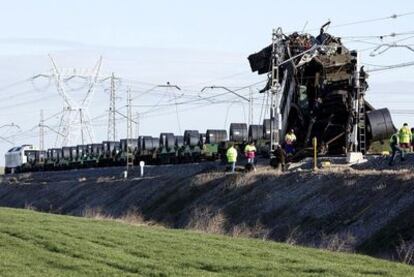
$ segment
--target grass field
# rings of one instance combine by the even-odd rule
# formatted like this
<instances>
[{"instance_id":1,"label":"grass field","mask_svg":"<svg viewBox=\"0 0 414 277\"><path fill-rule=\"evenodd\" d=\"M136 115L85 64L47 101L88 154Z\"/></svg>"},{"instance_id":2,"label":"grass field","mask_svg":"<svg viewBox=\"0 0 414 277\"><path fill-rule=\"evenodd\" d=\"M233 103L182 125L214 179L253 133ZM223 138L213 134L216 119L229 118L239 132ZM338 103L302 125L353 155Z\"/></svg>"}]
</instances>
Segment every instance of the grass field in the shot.
<instances>
[{"instance_id":1,"label":"grass field","mask_svg":"<svg viewBox=\"0 0 414 277\"><path fill-rule=\"evenodd\" d=\"M172 230L156 227L131 225L108 220L97 220L40 213L28 210L0 208L0 276L78 276L82 275L95 276L128 276L132 275L155 276L227 276L231 275L248 276L414 276L414 268L406 265L376 259L365 256L336 253L259 240L235 238L178 230Z\"/></svg>"}]
</instances>

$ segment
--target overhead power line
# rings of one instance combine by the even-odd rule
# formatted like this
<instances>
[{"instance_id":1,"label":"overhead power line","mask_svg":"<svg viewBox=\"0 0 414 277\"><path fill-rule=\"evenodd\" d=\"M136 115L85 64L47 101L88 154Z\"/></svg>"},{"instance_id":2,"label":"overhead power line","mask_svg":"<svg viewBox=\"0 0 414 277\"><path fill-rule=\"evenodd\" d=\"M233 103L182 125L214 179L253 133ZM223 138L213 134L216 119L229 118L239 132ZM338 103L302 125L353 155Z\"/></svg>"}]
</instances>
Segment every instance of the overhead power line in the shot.
<instances>
[{"instance_id":1,"label":"overhead power line","mask_svg":"<svg viewBox=\"0 0 414 277\"><path fill-rule=\"evenodd\" d=\"M367 19L358 20L356 21L343 23L329 26L330 29L334 28L338 28L351 26L356 25L365 24L383 21L391 20L395 20L400 18L403 17L414 15L414 10L409 12L397 14L393 14L386 16ZM316 31L320 30L320 27L316 27L318 28L313 28L305 30L304 28L303 32L308 31Z\"/></svg>"},{"instance_id":2,"label":"overhead power line","mask_svg":"<svg viewBox=\"0 0 414 277\"><path fill-rule=\"evenodd\" d=\"M15 86L23 84L29 81L31 81L31 78L27 78L29 79L25 79L23 80L17 81L8 85L1 87L0 86L0 91L3 91L11 88Z\"/></svg>"},{"instance_id":3,"label":"overhead power line","mask_svg":"<svg viewBox=\"0 0 414 277\"><path fill-rule=\"evenodd\" d=\"M365 71L367 72L375 72L387 70L399 68L405 67L412 66L414 65L414 61L410 61L412 62L409 62L397 64L385 66L379 66L379 68L369 69Z\"/></svg>"},{"instance_id":4,"label":"overhead power line","mask_svg":"<svg viewBox=\"0 0 414 277\"><path fill-rule=\"evenodd\" d=\"M367 35L349 36L341 36L341 39L346 39L344 40L351 39L378 39L383 40L381 39L392 37L392 38L400 36L414 35L414 29L413 31L409 31L405 32L397 33L392 32L392 33L376 35Z\"/></svg>"}]
</instances>

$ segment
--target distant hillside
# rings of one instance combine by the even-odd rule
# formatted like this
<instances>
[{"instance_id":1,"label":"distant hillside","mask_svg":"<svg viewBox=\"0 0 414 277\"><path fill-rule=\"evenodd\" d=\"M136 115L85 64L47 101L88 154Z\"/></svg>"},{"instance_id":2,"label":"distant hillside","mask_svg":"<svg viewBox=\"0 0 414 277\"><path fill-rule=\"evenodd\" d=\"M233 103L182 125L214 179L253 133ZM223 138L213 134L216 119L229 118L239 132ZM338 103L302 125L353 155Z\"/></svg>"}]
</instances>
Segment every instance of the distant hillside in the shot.
<instances>
[{"instance_id":1,"label":"distant hillside","mask_svg":"<svg viewBox=\"0 0 414 277\"><path fill-rule=\"evenodd\" d=\"M176 276L314 276L318 275L331 276L371 276L375 275L398 276L414 275L414 268L401 264L383 261L359 255L332 253L324 251L250 239L235 239L224 236L203 234L187 231L169 230L157 227L137 226L108 221L86 219L40 213L37 212L0 208L1 276Z\"/></svg>"}]
</instances>

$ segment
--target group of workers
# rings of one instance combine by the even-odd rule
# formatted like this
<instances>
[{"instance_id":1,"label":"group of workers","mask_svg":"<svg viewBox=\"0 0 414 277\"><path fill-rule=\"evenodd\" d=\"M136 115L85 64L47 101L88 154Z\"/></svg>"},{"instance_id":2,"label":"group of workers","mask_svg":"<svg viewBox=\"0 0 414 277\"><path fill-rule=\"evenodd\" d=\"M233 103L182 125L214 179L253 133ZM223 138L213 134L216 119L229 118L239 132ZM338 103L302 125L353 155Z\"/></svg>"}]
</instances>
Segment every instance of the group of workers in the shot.
<instances>
[{"instance_id":1,"label":"group of workers","mask_svg":"<svg viewBox=\"0 0 414 277\"><path fill-rule=\"evenodd\" d=\"M414 128L410 129L407 123L404 123L401 129L400 129L395 133L392 135L389 141L391 150L392 152L391 156L389 160L389 165L391 166L393 165L396 158L397 154L401 154L400 155L401 162L405 160L405 154L413 150L414 142Z\"/></svg>"},{"instance_id":2,"label":"group of workers","mask_svg":"<svg viewBox=\"0 0 414 277\"><path fill-rule=\"evenodd\" d=\"M414 150L414 128L410 129L407 123L404 123L402 127L395 133L390 138L389 142L392 153L388 163L391 167L394 163L398 153L402 162L405 160L405 154ZM274 155L278 161L278 165L281 170L283 170L287 156L292 155L295 153L296 136L293 129L291 129L286 134L283 146L277 144ZM247 166L256 171L254 164L257 151L254 142L250 142L245 146L244 151L245 156L247 159ZM231 172L235 172L238 153L234 145L230 145L226 153L227 161L231 168Z\"/></svg>"},{"instance_id":3,"label":"group of workers","mask_svg":"<svg viewBox=\"0 0 414 277\"><path fill-rule=\"evenodd\" d=\"M250 142L245 146L244 151L245 156L247 159L247 166L252 169L256 171L254 164L257 150L254 142ZM238 153L236 149L232 143L229 148L227 150L226 155L227 161L231 168L231 172L235 172Z\"/></svg>"},{"instance_id":4,"label":"group of workers","mask_svg":"<svg viewBox=\"0 0 414 277\"><path fill-rule=\"evenodd\" d=\"M285 136L285 140L284 147L277 145L276 150L275 148L274 154L282 171L284 168L285 162L287 155L294 155L295 150L296 137L292 128ZM257 150L254 142L251 142L245 145L244 154L247 160L246 169L256 171L255 164L255 159ZM238 153L236 148L231 144L226 153L227 162L230 168L231 172L235 172Z\"/></svg>"}]
</instances>

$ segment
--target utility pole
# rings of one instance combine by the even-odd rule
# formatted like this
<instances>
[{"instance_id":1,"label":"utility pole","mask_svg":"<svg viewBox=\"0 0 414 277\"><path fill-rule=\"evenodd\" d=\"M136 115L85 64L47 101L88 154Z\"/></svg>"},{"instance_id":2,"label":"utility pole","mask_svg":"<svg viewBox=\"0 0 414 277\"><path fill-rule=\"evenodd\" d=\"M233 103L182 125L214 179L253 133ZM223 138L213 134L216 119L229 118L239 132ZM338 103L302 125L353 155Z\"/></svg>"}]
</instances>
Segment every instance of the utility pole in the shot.
<instances>
[{"instance_id":1,"label":"utility pole","mask_svg":"<svg viewBox=\"0 0 414 277\"><path fill-rule=\"evenodd\" d=\"M132 107L131 102L132 104L131 92L129 88L127 90L127 137L128 139L132 138Z\"/></svg>"},{"instance_id":2,"label":"utility pole","mask_svg":"<svg viewBox=\"0 0 414 277\"><path fill-rule=\"evenodd\" d=\"M253 124L254 118L252 117L254 117L253 113L254 115L253 100L253 91L251 87L249 89L249 99L248 103L249 107L249 117L248 122L249 120L248 124L251 125Z\"/></svg>"},{"instance_id":3,"label":"utility pole","mask_svg":"<svg viewBox=\"0 0 414 277\"><path fill-rule=\"evenodd\" d=\"M136 134L135 137L138 138L139 136L140 119L140 115L139 112L136 112L135 115L135 130Z\"/></svg>"},{"instance_id":4,"label":"utility pole","mask_svg":"<svg viewBox=\"0 0 414 277\"><path fill-rule=\"evenodd\" d=\"M39 132L39 150L44 150L44 118L43 109L41 109L40 112Z\"/></svg>"},{"instance_id":5,"label":"utility pole","mask_svg":"<svg viewBox=\"0 0 414 277\"><path fill-rule=\"evenodd\" d=\"M83 124L82 111L83 110L79 109L80 126L81 136L81 144L84 145L84 133Z\"/></svg>"},{"instance_id":6,"label":"utility pole","mask_svg":"<svg viewBox=\"0 0 414 277\"><path fill-rule=\"evenodd\" d=\"M129 168L129 167L133 166L133 162L134 160L132 151L132 147L130 139L131 139L133 134L132 129L132 101L130 88L128 88L127 91L127 162L126 167L127 173Z\"/></svg>"},{"instance_id":7,"label":"utility pole","mask_svg":"<svg viewBox=\"0 0 414 277\"><path fill-rule=\"evenodd\" d=\"M280 107L281 89L279 81L279 68L280 58L278 52L278 48L279 44L282 39L282 32L281 28L272 31L272 58L271 62L272 64L272 68L270 73L271 83L270 91L271 95L270 122L270 155L271 159L274 158L274 151L279 143L280 141L280 134L282 127L282 120L281 116Z\"/></svg>"},{"instance_id":8,"label":"utility pole","mask_svg":"<svg viewBox=\"0 0 414 277\"><path fill-rule=\"evenodd\" d=\"M110 92L110 103L108 113L108 120L107 139L108 141L113 140L111 141L116 141L116 136L117 138L116 131L116 121L115 116L116 112L116 96L115 81L115 77L113 72L110 78L111 79Z\"/></svg>"}]
</instances>

